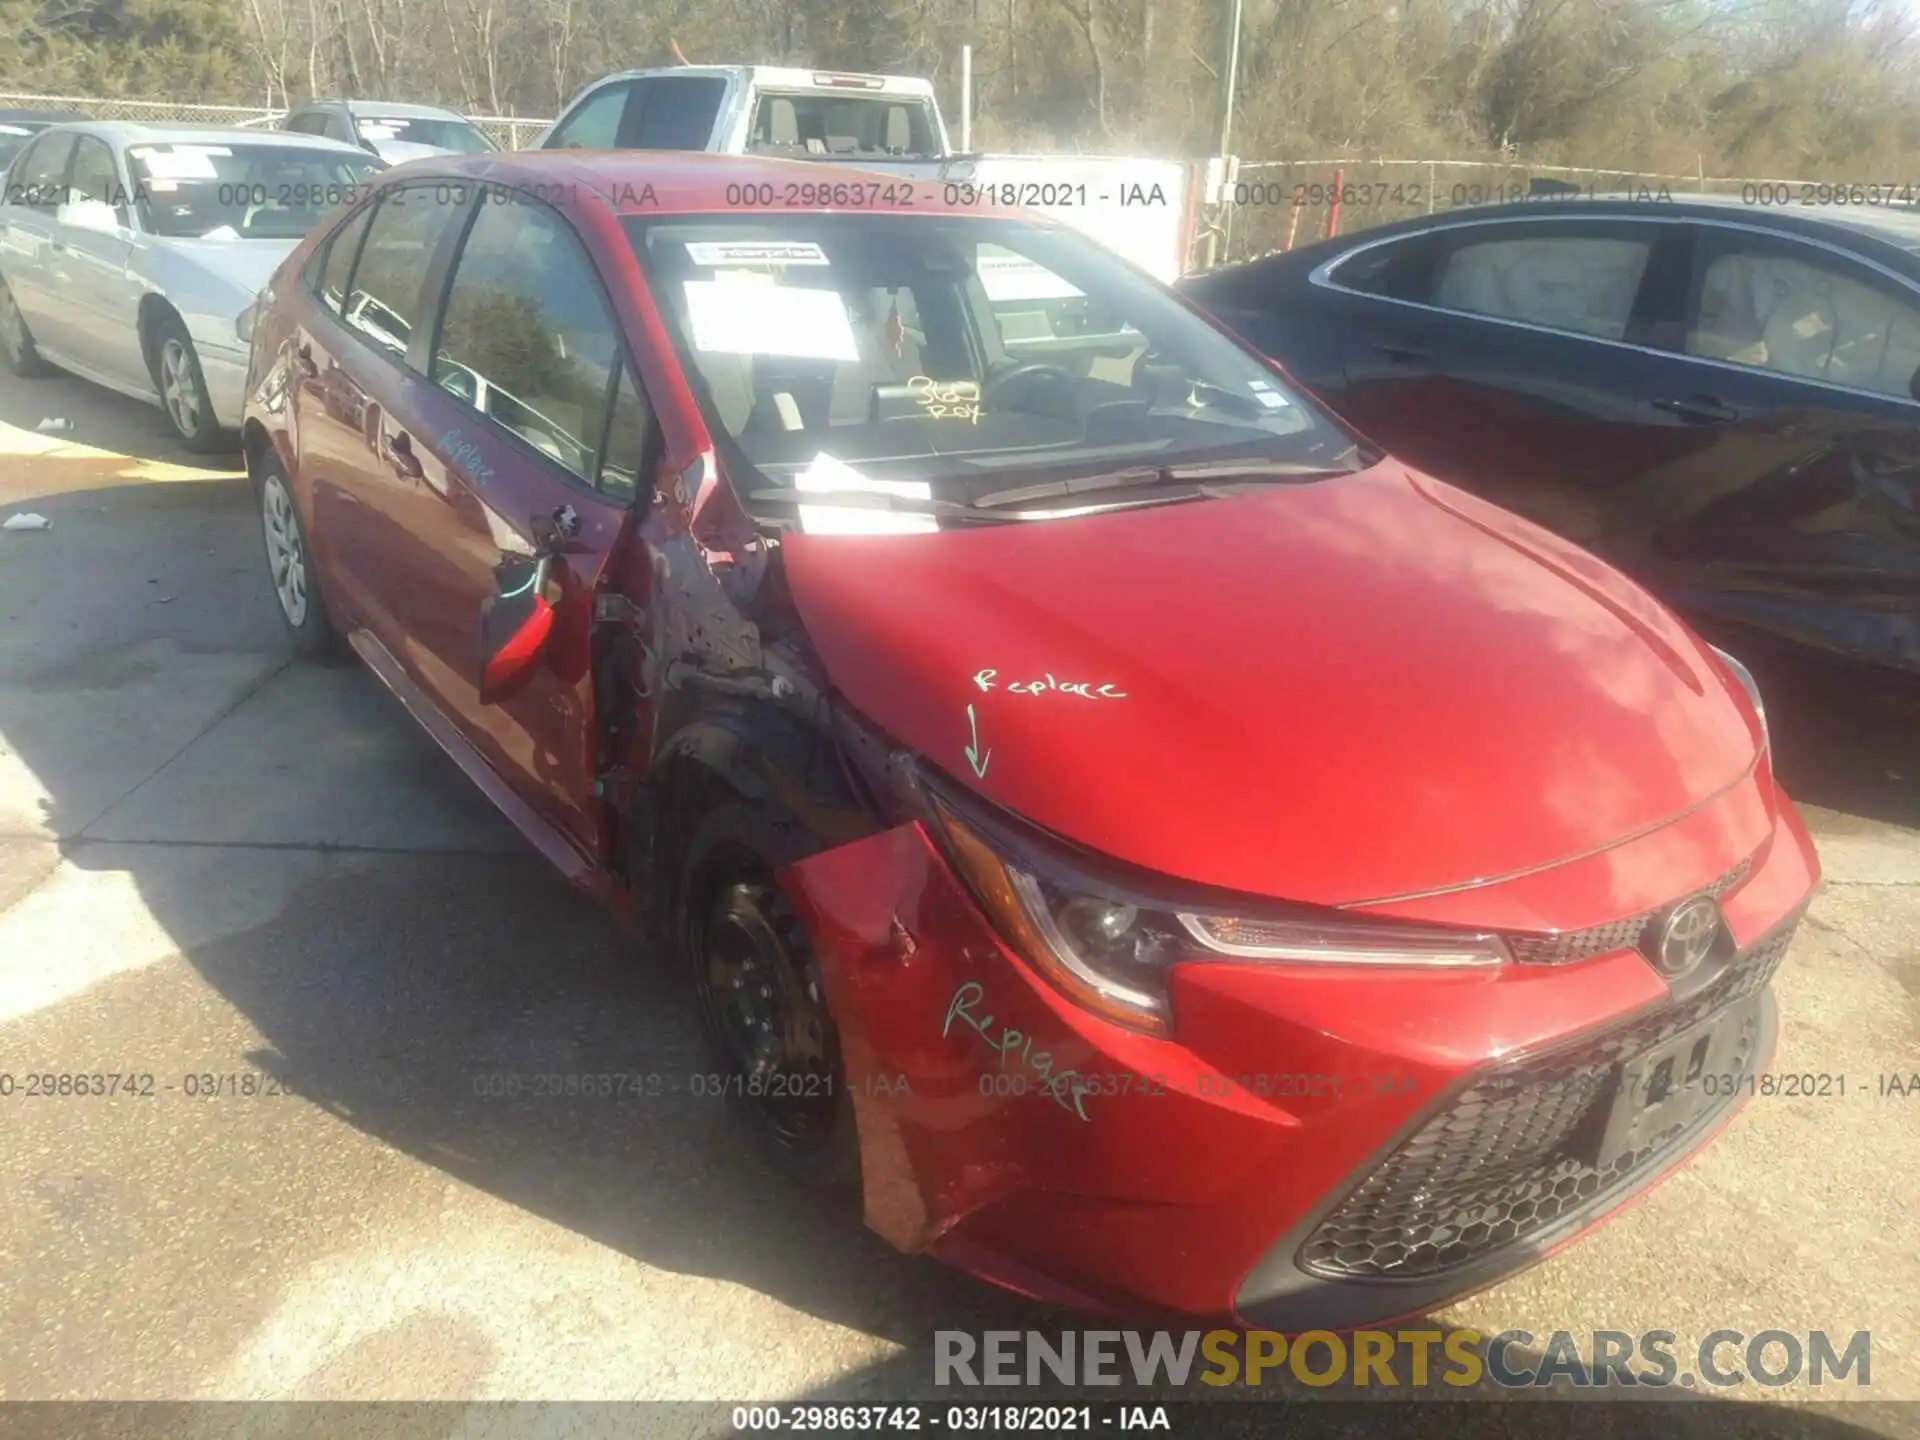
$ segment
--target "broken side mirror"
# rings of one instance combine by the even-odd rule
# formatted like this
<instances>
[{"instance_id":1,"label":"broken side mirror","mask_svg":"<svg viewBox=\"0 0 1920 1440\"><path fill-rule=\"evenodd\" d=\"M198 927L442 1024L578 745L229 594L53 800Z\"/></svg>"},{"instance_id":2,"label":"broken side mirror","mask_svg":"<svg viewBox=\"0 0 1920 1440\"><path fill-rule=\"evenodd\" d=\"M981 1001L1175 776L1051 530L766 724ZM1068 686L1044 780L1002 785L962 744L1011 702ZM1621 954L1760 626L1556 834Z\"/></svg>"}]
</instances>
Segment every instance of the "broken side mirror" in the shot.
<instances>
[{"instance_id":1,"label":"broken side mirror","mask_svg":"<svg viewBox=\"0 0 1920 1440\"><path fill-rule=\"evenodd\" d=\"M496 567L496 592L484 602L481 615L481 673L479 687L481 703L496 703L509 698L522 687L552 632L554 609L546 593L553 559L549 552L532 557L507 559Z\"/></svg>"},{"instance_id":2,"label":"broken side mirror","mask_svg":"<svg viewBox=\"0 0 1920 1440\"><path fill-rule=\"evenodd\" d=\"M578 513L568 504L547 515L533 515L528 526L533 543L532 554L507 557L495 568L496 590L483 604L481 616L481 667L479 692L482 703L497 703L511 697L524 684L553 630L554 610L548 591L553 564L577 535L580 527Z\"/></svg>"}]
</instances>

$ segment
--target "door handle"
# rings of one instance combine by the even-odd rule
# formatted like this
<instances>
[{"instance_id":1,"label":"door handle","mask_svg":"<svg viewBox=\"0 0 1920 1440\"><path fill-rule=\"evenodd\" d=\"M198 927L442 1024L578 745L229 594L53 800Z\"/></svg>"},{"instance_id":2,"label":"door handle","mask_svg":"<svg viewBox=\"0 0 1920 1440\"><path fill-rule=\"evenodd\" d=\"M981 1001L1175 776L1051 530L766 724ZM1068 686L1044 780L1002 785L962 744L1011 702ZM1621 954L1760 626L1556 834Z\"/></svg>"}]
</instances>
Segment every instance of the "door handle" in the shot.
<instances>
[{"instance_id":1,"label":"door handle","mask_svg":"<svg viewBox=\"0 0 1920 1440\"><path fill-rule=\"evenodd\" d=\"M310 344L302 340L295 348L295 363L300 372L308 378L312 378L318 375L318 366L313 356Z\"/></svg>"},{"instance_id":2,"label":"door handle","mask_svg":"<svg viewBox=\"0 0 1920 1440\"><path fill-rule=\"evenodd\" d=\"M404 431L389 432L383 431L382 439L385 457L396 473L407 479L420 479L423 474L423 467L413 453L409 435Z\"/></svg>"},{"instance_id":3,"label":"door handle","mask_svg":"<svg viewBox=\"0 0 1920 1440\"><path fill-rule=\"evenodd\" d=\"M1699 394L1676 398L1657 398L1651 401L1653 407L1675 415L1690 424L1725 424L1738 420L1741 412L1710 395Z\"/></svg>"}]
</instances>

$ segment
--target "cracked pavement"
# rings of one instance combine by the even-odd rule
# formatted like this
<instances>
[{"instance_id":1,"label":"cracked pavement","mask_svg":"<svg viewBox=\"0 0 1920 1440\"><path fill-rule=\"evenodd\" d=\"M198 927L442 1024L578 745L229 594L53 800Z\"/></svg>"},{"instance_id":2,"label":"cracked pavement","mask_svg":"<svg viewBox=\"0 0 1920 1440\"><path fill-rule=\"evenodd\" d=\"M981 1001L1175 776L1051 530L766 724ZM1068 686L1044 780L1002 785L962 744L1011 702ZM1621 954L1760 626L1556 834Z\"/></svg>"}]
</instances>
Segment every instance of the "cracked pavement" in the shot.
<instances>
[{"instance_id":1,"label":"cracked pavement","mask_svg":"<svg viewBox=\"0 0 1920 1440\"><path fill-rule=\"evenodd\" d=\"M683 1072L699 1064L691 1008L670 973L566 888L364 671L291 663L274 615L245 480L180 465L158 414L69 380L0 382L0 420L29 431L43 414L71 415L90 456L12 431L0 460L0 512L29 507L53 518L51 531L0 537L0 1073L107 1072L153 1077L151 1096L1 1098L0 1178L13 1202L0 1241L0 1399L749 1399L929 1397L935 1329L1058 1329L1074 1323L887 1248L849 1217L784 1185L738 1143L718 1103L691 1098L515 1100L485 1093L497 1074ZM1873 1332L1873 1387L1808 1419L1806 1435L1919 1435L1920 1379L1920 1099L1877 1096L1875 1076L1920 1072L1920 713L1798 662L1754 660L1774 711L1780 766L1815 830L1828 877L1777 983L1783 1030L1776 1072L1846 1075L1845 1097L1759 1097L1698 1160L1603 1229L1536 1268L1437 1317L1484 1331L1674 1330L1686 1348L1714 1329ZM658 1432L726 1425L723 1406L658 1413ZM1221 1405L1220 1433L1259 1433L1252 1411ZM1742 1403L1824 1398L1744 1386ZM1422 1428L1440 1434L1460 1407L1429 1405ZM1757 1413L1716 1400L1701 1413Z\"/></svg>"}]
</instances>

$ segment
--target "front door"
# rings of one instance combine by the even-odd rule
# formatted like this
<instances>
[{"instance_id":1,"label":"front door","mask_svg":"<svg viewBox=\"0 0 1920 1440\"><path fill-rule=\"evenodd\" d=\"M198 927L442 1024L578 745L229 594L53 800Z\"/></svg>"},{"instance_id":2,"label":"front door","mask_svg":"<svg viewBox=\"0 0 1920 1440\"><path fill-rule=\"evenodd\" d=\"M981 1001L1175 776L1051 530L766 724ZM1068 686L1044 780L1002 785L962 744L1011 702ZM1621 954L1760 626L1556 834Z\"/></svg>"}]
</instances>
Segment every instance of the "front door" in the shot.
<instances>
[{"instance_id":1,"label":"front door","mask_svg":"<svg viewBox=\"0 0 1920 1440\"><path fill-rule=\"evenodd\" d=\"M145 287L128 269L135 247L131 190L122 180L112 148L96 137L80 136L72 163L68 198L96 200L114 207L119 230L107 232L58 223L55 273L69 304L69 331L64 347L80 362L121 384L150 387L153 382L141 347L138 309Z\"/></svg>"},{"instance_id":2,"label":"front door","mask_svg":"<svg viewBox=\"0 0 1920 1440\"><path fill-rule=\"evenodd\" d=\"M614 311L587 251L562 215L527 196L489 191L454 260L432 354L417 342L409 356L426 375L382 397L378 449L389 459L381 478L405 584L397 588L402 663L521 797L595 859L602 853L592 641L595 594L631 533L653 428L648 402L627 357ZM481 611L500 590L502 564L533 558L543 547L542 531L558 536L562 552L550 569L555 613L551 636L524 682L498 699L482 699Z\"/></svg>"},{"instance_id":3,"label":"front door","mask_svg":"<svg viewBox=\"0 0 1920 1440\"><path fill-rule=\"evenodd\" d=\"M1647 469L1622 496L1616 553L1671 600L1699 612L1763 629L1854 659L1920 671L1920 290L1891 274L1832 249L1744 226L1695 225L1688 279L1679 294L1672 393L1659 397L1676 449L1668 463Z\"/></svg>"}]
</instances>

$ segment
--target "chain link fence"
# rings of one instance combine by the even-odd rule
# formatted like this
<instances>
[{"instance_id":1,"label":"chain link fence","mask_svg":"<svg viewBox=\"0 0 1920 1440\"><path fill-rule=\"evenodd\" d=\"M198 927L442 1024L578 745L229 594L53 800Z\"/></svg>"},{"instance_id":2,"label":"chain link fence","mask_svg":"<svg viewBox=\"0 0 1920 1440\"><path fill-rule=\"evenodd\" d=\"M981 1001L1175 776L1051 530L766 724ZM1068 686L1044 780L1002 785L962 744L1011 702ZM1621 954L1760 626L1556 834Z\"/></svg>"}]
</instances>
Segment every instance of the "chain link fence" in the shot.
<instances>
[{"instance_id":1,"label":"chain link fence","mask_svg":"<svg viewBox=\"0 0 1920 1440\"><path fill-rule=\"evenodd\" d=\"M136 121L165 124L203 124L271 129L288 112L282 107L258 107L89 96L70 96L0 92L0 107L74 112L91 119ZM552 121L547 118L469 115L469 119L505 149L517 149L532 143Z\"/></svg>"},{"instance_id":2,"label":"chain link fence","mask_svg":"<svg viewBox=\"0 0 1920 1440\"><path fill-rule=\"evenodd\" d=\"M1731 196L1753 205L1847 204L1911 206L1920 201L1920 188L1908 183L1838 185L1774 177L1708 176L1702 168L1690 174L1463 160L1341 159L1241 162L1225 204L1212 208L1211 221L1218 238L1218 263L1251 258L1394 221L1466 206L1545 198L1534 189L1542 181L1563 197L1624 196L1654 202L1703 195Z\"/></svg>"}]
</instances>

